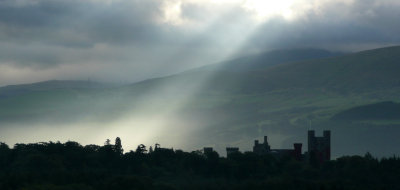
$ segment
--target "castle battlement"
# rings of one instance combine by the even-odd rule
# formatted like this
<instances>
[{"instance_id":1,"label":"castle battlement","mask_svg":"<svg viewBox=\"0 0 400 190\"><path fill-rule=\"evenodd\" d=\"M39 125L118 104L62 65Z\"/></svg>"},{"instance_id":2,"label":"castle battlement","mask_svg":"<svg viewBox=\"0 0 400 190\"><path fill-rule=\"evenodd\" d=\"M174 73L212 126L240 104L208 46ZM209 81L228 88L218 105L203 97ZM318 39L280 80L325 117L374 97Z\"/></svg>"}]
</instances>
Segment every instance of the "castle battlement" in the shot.
<instances>
[{"instance_id":1,"label":"castle battlement","mask_svg":"<svg viewBox=\"0 0 400 190\"><path fill-rule=\"evenodd\" d=\"M271 149L270 145L268 144L268 140L267 136L264 136L264 142L260 144L259 140L254 140L253 153L260 155L264 155L269 154L280 157L285 156L290 156L297 160L304 160L305 157L309 161L315 161L321 163L330 160L331 156L331 132L327 130L323 131L323 137L316 137L313 129L308 132L308 151L304 155L302 152L302 143L293 143L293 149ZM226 147L227 155L228 156L232 154L239 152L239 148L235 147Z\"/></svg>"}]
</instances>

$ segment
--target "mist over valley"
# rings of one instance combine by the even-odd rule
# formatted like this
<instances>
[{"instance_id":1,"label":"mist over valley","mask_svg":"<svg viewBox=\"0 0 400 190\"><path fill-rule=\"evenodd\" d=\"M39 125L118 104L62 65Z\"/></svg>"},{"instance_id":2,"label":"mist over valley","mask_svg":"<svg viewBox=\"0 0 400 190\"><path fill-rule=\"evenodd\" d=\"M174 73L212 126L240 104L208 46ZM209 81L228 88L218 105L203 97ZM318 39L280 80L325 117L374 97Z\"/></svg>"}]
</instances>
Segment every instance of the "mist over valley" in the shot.
<instances>
[{"instance_id":1,"label":"mist over valley","mask_svg":"<svg viewBox=\"0 0 400 190\"><path fill-rule=\"evenodd\" d=\"M320 133L325 129L332 130L332 155L336 157L344 155L371 153L381 156L389 156L397 153L396 145L400 122L398 117L337 120L334 116L354 107L387 101L398 101L400 79L397 73L400 48L396 46L353 53L341 54L315 49L292 49L266 52L203 67L164 77L150 79L126 85L104 84L93 81L67 81L55 80L29 84L0 87L0 107L1 139L10 144L25 142L60 141L74 140L86 144L102 144L106 139L120 137L124 140L124 150L134 150L138 144L152 145L159 142L163 146L186 150L196 150L209 146L213 147L223 155L227 146L238 146L242 151L250 150L254 139L258 139L265 135L269 135L271 146L279 148L291 148L293 142L305 143L307 130L313 129Z\"/></svg>"}]
</instances>

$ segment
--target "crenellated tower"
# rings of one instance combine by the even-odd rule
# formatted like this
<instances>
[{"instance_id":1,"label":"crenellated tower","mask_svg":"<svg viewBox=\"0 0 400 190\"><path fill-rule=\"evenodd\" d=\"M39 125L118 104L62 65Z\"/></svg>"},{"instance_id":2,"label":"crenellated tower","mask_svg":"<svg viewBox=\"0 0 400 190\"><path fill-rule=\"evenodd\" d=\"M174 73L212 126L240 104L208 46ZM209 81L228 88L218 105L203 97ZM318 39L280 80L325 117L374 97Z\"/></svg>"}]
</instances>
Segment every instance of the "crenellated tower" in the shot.
<instances>
[{"instance_id":1,"label":"crenellated tower","mask_svg":"<svg viewBox=\"0 0 400 190\"><path fill-rule=\"evenodd\" d=\"M329 161L331 157L331 132L328 130L323 131L323 136L321 137L316 137L315 135L315 131L311 130L309 131L308 132L308 156L310 161L314 160L319 162L320 163L327 161Z\"/></svg>"}]
</instances>

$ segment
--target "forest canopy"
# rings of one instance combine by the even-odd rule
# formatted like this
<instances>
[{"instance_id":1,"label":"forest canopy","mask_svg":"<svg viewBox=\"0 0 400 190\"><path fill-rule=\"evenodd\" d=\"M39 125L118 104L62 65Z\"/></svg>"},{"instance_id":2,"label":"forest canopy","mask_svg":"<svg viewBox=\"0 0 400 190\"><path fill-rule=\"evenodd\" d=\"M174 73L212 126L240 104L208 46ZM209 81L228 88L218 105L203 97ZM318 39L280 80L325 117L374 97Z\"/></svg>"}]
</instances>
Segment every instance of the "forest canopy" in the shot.
<instances>
[{"instance_id":1,"label":"forest canopy","mask_svg":"<svg viewBox=\"0 0 400 190\"><path fill-rule=\"evenodd\" d=\"M13 189L55 189L59 190L70 189L188 189L396 189L400 187L400 159L396 157L377 159L368 153L364 156L345 156L321 164L304 161L298 161L289 157L278 158L271 155L260 156L250 152L232 154L227 158L219 156L217 152L208 152L198 151L186 152L179 150L161 148L159 144L148 149L143 145L139 145L136 151L129 151L123 154L121 139L117 138L112 145L109 139L104 146L92 145L84 146L76 142L47 142L27 144L17 144L11 148L5 143L0 143L0 189L4 190Z\"/></svg>"}]
</instances>

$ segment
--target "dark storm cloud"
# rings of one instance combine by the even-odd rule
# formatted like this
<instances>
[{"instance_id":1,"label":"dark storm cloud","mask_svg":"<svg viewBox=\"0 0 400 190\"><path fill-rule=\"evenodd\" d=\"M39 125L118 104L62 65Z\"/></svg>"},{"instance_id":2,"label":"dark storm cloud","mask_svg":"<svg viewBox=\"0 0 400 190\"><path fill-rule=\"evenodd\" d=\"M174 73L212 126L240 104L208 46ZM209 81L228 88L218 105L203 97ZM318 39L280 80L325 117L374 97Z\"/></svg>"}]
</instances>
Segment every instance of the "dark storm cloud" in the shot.
<instances>
[{"instance_id":1,"label":"dark storm cloud","mask_svg":"<svg viewBox=\"0 0 400 190\"><path fill-rule=\"evenodd\" d=\"M343 3L333 2L327 3L322 9L306 11L306 14L295 21L288 21L281 18L274 19L267 22L260 26L254 36L248 42L246 47L269 48L308 47L313 47L332 48L340 51L340 49L357 51L361 49L370 48L388 45L400 44L400 28L400 11L399 13L400 4L393 1L363 0L357 0L348 6L343 6Z\"/></svg>"},{"instance_id":2,"label":"dark storm cloud","mask_svg":"<svg viewBox=\"0 0 400 190\"><path fill-rule=\"evenodd\" d=\"M1 0L0 5L0 64L7 64L11 66L41 68L51 67L62 64L80 64L96 61L100 63L108 62L121 64L143 62L143 57L140 57L145 50L128 52L120 47L130 48L135 47L148 48L154 44L166 43L170 38L165 37L168 33L164 28L157 24L157 19L161 17L160 6L160 1L155 0L139 1L109 1L72 0L64 1L42 0L24 0L20 1L10 0ZM97 49L97 45L108 47L102 51Z\"/></svg>"},{"instance_id":3,"label":"dark storm cloud","mask_svg":"<svg viewBox=\"0 0 400 190\"><path fill-rule=\"evenodd\" d=\"M150 77L173 73L205 64L209 64L253 51L264 51L268 49L300 47L319 47L340 50L357 50L387 45L399 44L400 22L400 2L393 0L296 0L291 10L294 16L290 20L282 15L273 15L260 21L255 18L255 11L242 6L245 1L177 0L72 0L65 1L49 0L0 0L0 75L1 85L12 83L14 79L8 78L3 73L12 70L15 76L29 74L40 76L43 70L54 72L51 76L68 76L63 69L65 65L77 67L87 65L79 70L82 78L94 75L105 79L134 81ZM167 6L172 6L172 13L165 10ZM18 74L20 68L29 69ZM55 78L40 78L43 80ZM97 70L104 67L102 71Z\"/></svg>"},{"instance_id":4,"label":"dark storm cloud","mask_svg":"<svg viewBox=\"0 0 400 190\"><path fill-rule=\"evenodd\" d=\"M80 46L88 46L98 42L119 43L124 43L134 41L147 41L158 37L157 33L157 29L151 20L159 13L157 1L120 1L113 3L106 3L102 1L82 1L78 0L60 1L45 0L35 1L23 1L23 3L18 3L19 1L10 0L0 1L0 38L2 41L27 42L38 42L69 46L73 45Z\"/></svg>"}]
</instances>

